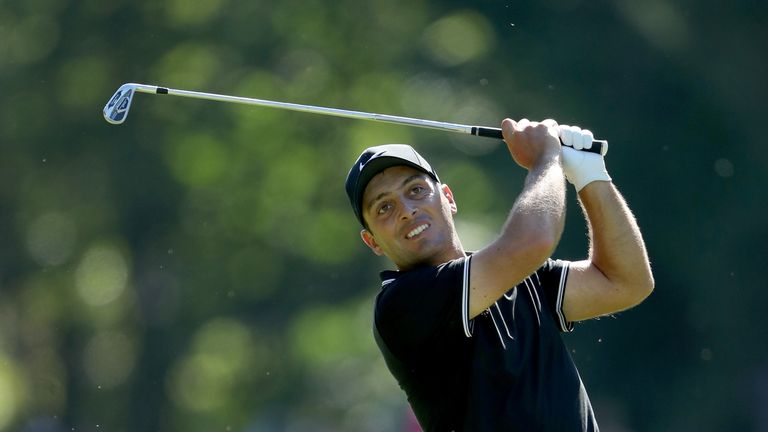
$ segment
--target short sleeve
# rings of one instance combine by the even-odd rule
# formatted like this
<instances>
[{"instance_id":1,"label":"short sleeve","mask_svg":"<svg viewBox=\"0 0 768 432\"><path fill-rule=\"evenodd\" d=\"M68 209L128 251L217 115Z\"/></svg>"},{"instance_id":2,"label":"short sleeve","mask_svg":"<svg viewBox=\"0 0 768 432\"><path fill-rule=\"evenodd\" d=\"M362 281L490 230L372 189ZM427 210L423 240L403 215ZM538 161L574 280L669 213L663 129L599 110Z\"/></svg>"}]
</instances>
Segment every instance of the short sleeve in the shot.
<instances>
[{"instance_id":1,"label":"short sleeve","mask_svg":"<svg viewBox=\"0 0 768 432\"><path fill-rule=\"evenodd\" d=\"M380 336L392 352L400 356L419 351L426 347L434 347L453 339L464 337L469 332L468 309L468 286L470 257L463 257L436 267L427 267L406 272L394 278L383 281L383 287L376 300L374 322Z\"/></svg>"},{"instance_id":2,"label":"short sleeve","mask_svg":"<svg viewBox=\"0 0 768 432\"><path fill-rule=\"evenodd\" d=\"M563 310L563 304L570 263L569 261L548 259L544 265L537 270L531 279L539 292L544 297L546 305L553 316L556 324L561 332L569 332L573 330L573 323L566 320Z\"/></svg>"}]
</instances>

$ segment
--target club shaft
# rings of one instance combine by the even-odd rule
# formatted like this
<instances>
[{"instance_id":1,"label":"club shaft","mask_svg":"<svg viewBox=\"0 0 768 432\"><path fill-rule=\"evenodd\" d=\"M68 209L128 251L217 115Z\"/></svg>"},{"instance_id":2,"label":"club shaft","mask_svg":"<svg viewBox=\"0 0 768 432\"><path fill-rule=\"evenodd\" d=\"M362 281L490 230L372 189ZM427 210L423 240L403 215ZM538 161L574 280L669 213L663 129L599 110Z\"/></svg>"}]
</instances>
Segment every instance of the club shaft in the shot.
<instances>
[{"instance_id":1,"label":"club shaft","mask_svg":"<svg viewBox=\"0 0 768 432\"><path fill-rule=\"evenodd\" d=\"M276 108L295 111L382 122L420 127L467 134L484 137L502 139L502 130L498 128L460 124L398 116L357 111L292 103L258 99L194 91L176 89L151 85L131 83L124 85L131 88L136 92L165 95L169 95L208 100ZM603 140L594 140L591 148L584 150L604 155L607 150L607 142ZM112 123L119 123L123 121L130 103L125 108L125 114L119 120L111 119ZM110 121L110 116L105 107L105 117Z\"/></svg>"},{"instance_id":2,"label":"club shaft","mask_svg":"<svg viewBox=\"0 0 768 432\"><path fill-rule=\"evenodd\" d=\"M143 85L135 89L140 92L162 94L217 101L230 102L267 107L334 116L408 125L420 127L444 130L468 134L472 133L473 126L390 115L365 112L284 102L266 100L185 90L162 87Z\"/></svg>"}]
</instances>

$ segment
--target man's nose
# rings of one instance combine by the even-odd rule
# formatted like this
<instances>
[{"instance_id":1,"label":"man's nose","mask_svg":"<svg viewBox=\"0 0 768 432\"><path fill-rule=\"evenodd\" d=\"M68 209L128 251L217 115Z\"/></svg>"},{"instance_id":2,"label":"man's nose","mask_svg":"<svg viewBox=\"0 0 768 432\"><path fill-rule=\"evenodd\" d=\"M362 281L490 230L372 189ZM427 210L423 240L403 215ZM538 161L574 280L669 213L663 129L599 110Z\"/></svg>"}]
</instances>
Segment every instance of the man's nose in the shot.
<instances>
[{"instance_id":1,"label":"man's nose","mask_svg":"<svg viewBox=\"0 0 768 432\"><path fill-rule=\"evenodd\" d=\"M403 200L402 207L403 210L401 215L401 219L407 219L413 217L417 213L418 209L414 202L412 202L409 200Z\"/></svg>"}]
</instances>

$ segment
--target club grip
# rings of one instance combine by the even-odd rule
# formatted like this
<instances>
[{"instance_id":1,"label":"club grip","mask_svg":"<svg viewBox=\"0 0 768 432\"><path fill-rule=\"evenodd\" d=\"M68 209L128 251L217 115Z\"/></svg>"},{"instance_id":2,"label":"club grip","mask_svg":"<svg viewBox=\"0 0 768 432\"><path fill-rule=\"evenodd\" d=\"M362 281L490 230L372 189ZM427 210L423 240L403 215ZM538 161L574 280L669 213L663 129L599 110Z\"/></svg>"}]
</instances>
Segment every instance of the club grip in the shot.
<instances>
[{"instance_id":1,"label":"club grip","mask_svg":"<svg viewBox=\"0 0 768 432\"><path fill-rule=\"evenodd\" d=\"M500 128L496 128L480 126L473 126L471 132L472 135L490 138L503 139L502 131ZM603 155L607 152L607 141L603 140L593 140L591 148L587 149L582 149L582 151L590 152Z\"/></svg>"}]
</instances>

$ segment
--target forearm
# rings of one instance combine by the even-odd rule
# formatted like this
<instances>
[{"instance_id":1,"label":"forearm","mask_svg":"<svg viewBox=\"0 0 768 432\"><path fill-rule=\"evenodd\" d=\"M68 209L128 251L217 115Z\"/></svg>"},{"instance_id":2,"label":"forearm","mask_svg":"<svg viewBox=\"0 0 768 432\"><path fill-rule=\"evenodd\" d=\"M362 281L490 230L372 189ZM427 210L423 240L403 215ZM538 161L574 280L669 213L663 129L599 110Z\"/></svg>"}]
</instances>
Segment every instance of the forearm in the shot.
<instances>
[{"instance_id":1,"label":"forearm","mask_svg":"<svg viewBox=\"0 0 768 432\"><path fill-rule=\"evenodd\" d=\"M588 222L590 234L590 247L589 258L592 264L604 274L606 278L617 284L652 289L653 279L645 246L640 230L633 215L622 196L611 182L597 181L589 184L579 192L579 198Z\"/></svg>"},{"instance_id":2,"label":"forearm","mask_svg":"<svg viewBox=\"0 0 768 432\"><path fill-rule=\"evenodd\" d=\"M469 316L473 317L489 307L503 294L537 269L552 253L562 232L563 226L565 198L565 183L558 159L554 156L553 162L530 169L523 190L518 197L503 228L501 235L490 244L473 255L469 297Z\"/></svg>"},{"instance_id":3,"label":"forearm","mask_svg":"<svg viewBox=\"0 0 768 432\"><path fill-rule=\"evenodd\" d=\"M537 124L524 119L518 123L506 118L502 123L502 129L506 143L515 162L528 171L524 186L513 206L499 236L488 245L472 255L472 265L469 273L468 316L472 318L488 308L506 292L536 270L551 254L558 242L563 229L565 200L565 180L562 168L560 145L552 129L556 124L551 119Z\"/></svg>"},{"instance_id":4,"label":"forearm","mask_svg":"<svg viewBox=\"0 0 768 432\"><path fill-rule=\"evenodd\" d=\"M563 231L565 215L565 180L560 163L559 157L553 158L538 166L531 168L527 176L523 190L513 206L502 233L502 237L515 238L529 238L531 242L537 243L540 241L549 247L548 256L557 244Z\"/></svg>"}]
</instances>

